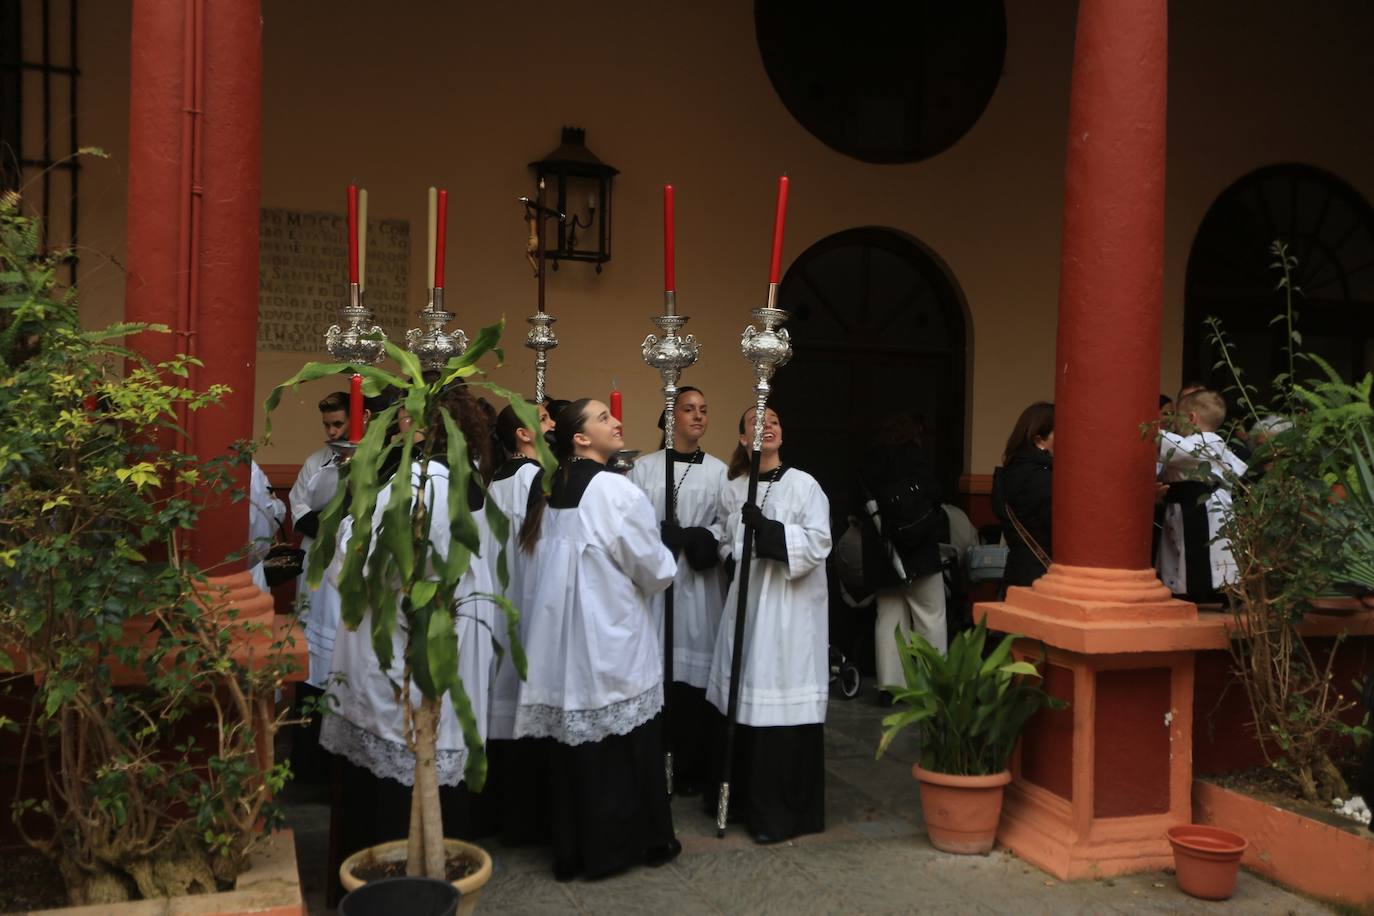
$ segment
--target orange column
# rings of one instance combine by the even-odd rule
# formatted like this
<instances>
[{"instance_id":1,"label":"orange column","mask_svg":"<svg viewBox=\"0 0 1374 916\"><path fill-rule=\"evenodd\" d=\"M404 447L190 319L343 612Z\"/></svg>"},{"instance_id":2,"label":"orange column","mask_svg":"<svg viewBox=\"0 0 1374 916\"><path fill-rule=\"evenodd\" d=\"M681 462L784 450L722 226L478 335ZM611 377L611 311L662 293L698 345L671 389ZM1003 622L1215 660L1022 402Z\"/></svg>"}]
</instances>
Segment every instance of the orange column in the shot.
<instances>
[{"instance_id":1,"label":"orange column","mask_svg":"<svg viewBox=\"0 0 1374 916\"><path fill-rule=\"evenodd\" d=\"M1163 867L1171 861L1163 830L1190 817L1193 645L1216 638L1213 622L1199 620L1194 605L1173 600L1149 566L1154 446L1139 427L1156 416L1159 378L1165 147L1167 0L1080 0L1070 103L1056 370L1053 565L1031 588L1012 588L1005 603L979 605L993 627L1038 639L1045 647L1047 688L1070 702L1067 711L1039 715L1024 733L998 839L1018 855L1065 879ZM1021 650L1038 660L1040 653L1028 639Z\"/></svg>"},{"instance_id":2,"label":"orange column","mask_svg":"<svg viewBox=\"0 0 1374 916\"><path fill-rule=\"evenodd\" d=\"M206 460L228 454L234 441L252 439L256 360L261 94L261 13L259 0L135 0L131 49L128 255L125 312L129 321L166 324L173 334L142 334L135 344L150 358L161 361L178 352L191 354L205 363L190 379L196 388L225 383L232 391L222 405L182 419L189 438L178 445ZM198 528L188 536L188 556L203 568L219 574L242 572L243 560L226 563L226 557L242 551L248 540L248 504L206 495ZM249 475L246 466L235 469L235 489L247 491Z\"/></svg>"}]
</instances>

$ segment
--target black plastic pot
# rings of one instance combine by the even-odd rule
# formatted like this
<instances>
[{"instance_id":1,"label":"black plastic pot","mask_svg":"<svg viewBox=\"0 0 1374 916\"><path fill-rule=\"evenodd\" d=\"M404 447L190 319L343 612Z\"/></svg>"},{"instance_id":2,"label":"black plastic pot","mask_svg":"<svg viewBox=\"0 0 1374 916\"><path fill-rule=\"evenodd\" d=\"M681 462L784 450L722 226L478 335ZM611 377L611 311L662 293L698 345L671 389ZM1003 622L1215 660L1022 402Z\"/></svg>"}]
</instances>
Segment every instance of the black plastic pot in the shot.
<instances>
[{"instance_id":1,"label":"black plastic pot","mask_svg":"<svg viewBox=\"0 0 1374 916\"><path fill-rule=\"evenodd\" d=\"M339 916L454 916L457 911L460 894L452 884L438 879L402 876L370 882L347 894L340 903Z\"/></svg>"}]
</instances>

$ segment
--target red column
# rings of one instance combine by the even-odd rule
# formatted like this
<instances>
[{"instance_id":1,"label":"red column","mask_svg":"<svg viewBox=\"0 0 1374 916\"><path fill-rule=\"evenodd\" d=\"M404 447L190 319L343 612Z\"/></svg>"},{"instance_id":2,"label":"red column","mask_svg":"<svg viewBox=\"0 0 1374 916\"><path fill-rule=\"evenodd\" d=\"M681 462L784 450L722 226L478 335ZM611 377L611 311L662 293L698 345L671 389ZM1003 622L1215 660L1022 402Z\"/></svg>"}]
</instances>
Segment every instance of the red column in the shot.
<instances>
[{"instance_id":1,"label":"red column","mask_svg":"<svg viewBox=\"0 0 1374 916\"><path fill-rule=\"evenodd\" d=\"M126 288L126 318L170 325L173 335L142 335L137 345L158 360L178 351L193 354L206 364L190 380L198 388L225 383L232 391L223 404L188 419L189 450L204 460L227 454L233 441L251 439L255 392L260 174L261 68L261 17L259 0L134 0L130 95L131 111L128 226L129 276ZM247 502L207 497L197 528L189 539L190 555L200 565L221 574L240 571L244 564L221 565L227 555L241 551L247 542ZM235 472L235 488L247 492L249 473L242 467Z\"/></svg>"},{"instance_id":2,"label":"red column","mask_svg":"<svg viewBox=\"0 0 1374 916\"><path fill-rule=\"evenodd\" d=\"M1155 451L1152 440L1141 436L1140 424L1157 417L1162 295L1166 88L1167 10L1164 1L1080 0L1071 91L1057 342L1053 546L1055 564L1135 570L1149 567Z\"/></svg>"}]
</instances>

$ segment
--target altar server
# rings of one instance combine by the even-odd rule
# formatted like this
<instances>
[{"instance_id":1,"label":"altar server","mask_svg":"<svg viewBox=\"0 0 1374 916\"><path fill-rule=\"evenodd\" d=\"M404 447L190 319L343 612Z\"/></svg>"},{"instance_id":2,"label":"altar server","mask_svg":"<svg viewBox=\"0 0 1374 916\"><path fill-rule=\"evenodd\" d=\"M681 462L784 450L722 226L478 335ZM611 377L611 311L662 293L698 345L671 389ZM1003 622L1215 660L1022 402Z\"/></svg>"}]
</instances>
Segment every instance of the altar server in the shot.
<instances>
[{"instance_id":1,"label":"altar server","mask_svg":"<svg viewBox=\"0 0 1374 916\"><path fill-rule=\"evenodd\" d=\"M638 487L603 466L623 446L622 425L602 402L583 399L572 402L556 418L554 451L560 462L548 500L539 487L533 487L519 538L532 574L525 576L520 605L528 621L528 679L520 688L515 727L516 736L552 738L550 817L556 878L601 877L640 863L663 864L681 851L674 837L662 759L661 711L663 695L661 656L648 599L671 583L677 565L662 543L652 507Z\"/></svg>"},{"instance_id":2,"label":"altar server","mask_svg":"<svg viewBox=\"0 0 1374 916\"><path fill-rule=\"evenodd\" d=\"M381 672L372 644L370 610L355 630L340 628L334 646L332 669L342 675L330 687L331 714L325 716L320 739L322 747L346 760L343 787L346 808L331 813L343 817L343 854L374 844L407 837L414 772L414 753L408 748L403 704L394 685L401 683L405 660L406 633L400 624L394 629L392 670ZM479 733L485 738L493 651L489 637L498 613L488 597L496 588L489 565L475 556L456 591L459 674L476 716ZM436 764L446 836L473 837L472 802L466 791L455 791L462 782L469 753L449 694L443 698L438 729ZM430 540L436 563L446 557L452 543L447 499L451 476L445 462L445 429L440 426L429 432L431 456L424 465L424 491L420 461L412 462L408 481L416 497L425 499ZM490 437L474 398L461 386L455 386L441 397L465 437L474 467L467 498L481 539L490 541L483 512L483 493L475 475ZM336 583L356 521L350 517L341 525L340 546L328 574ZM379 493L373 519L373 544L394 485L403 485L404 475L399 473ZM399 433L423 438L402 410ZM423 697L412 683L412 701L418 706Z\"/></svg>"},{"instance_id":3,"label":"altar server","mask_svg":"<svg viewBox=\"0 0 1374 916\"><path fill-rule=\"evenodd\" d=\"M1160 579L1173 593L1196 602L1219 601L1221 588L1236 577L1236 566L1228 540L1219 534L1230 512L1232 486L1247 470L1246 464L1228 449L1225 441L1217 432L1226 418L1225 401L1218 392L1202 389L1181 396L1177 403L1177 414L1192 431L1186 435L1161 430L1159 444L1159 462L1162 480L1168 484L1163 531L1158 559Z\"/></svg>"},{"instance_id":4,"label":"altar server","mask_svg":"<svg viewBox=\"0 0 1374 916\"><path fill-rule=\"evenodd\" d=\"M272 493L269 480L256 461L250 461L250 485L249 532L251 547L248 559L249 571L254 583L264 592L270 592L263 566L263 562L285 517L286 505Z\"/></svg>"},{"instance_id":5,"label":"altar server","mask_svg":"<svg viewBox=\"0 0 1374 916\"><path fill-rule=\"evenodd\" d=\"M664 543L679 557L674 584L673 671L670 746L674 755L674 794L689 796L701 791L707 780L705 750L711 710L705 695L727 584L719 559L718 549L724 526L722 499L726 486L726 464L701 450L700 442L708 427L708 406L702 391L683 385L675 402L674 469L674 524L664 524L666 451L658 451L639 458L628 476L647 496L662 527ZM652 606L658 631L662 639L664 602L662 594L654 596ZM666 421L660 416L660 429Z\"/></svg>"},{"instance_id":6,"label":"altar server","mask_svg":"<svg viewBox=\"0 0 1374 916\"><path fill-rule=\"evenodd\" d=\"M740 421L740 444L730 465L731 479L724 498L728 534L721 544L722 557L740 557L746 523L754 528L754 556L750 575L730 801L731 814L738 814L757 843L770 843L824 830L824 724L828 697L828 595L825 563L831 548L829 502L813 476L781 463L782 428L775 410L766 408L757 504L746 502L754 413L752 407ZM737 571L726 599L706 696L723 717L728 709L739 575ZM707 792L706 809L714 816L715 797ZM724 763L718 741L716 764Z\"/></svg>"},{"instance_id":7,"label":"altar server","mask_svg":"<svg viewBox=\"0 0 1374 916\"><path fill-rule=\"evenodd\" d=\"M484 795L489 797L488 809L499 823L502 840L507 846L547 841L547 805L545 791L549 738L527 738L515 742L515 714L521 684L508 649L506 628L498 626L492 636L506 650L493 675L488 738L489 778ZM494 438L504 457L488 486L489 496L509 521L511 536L506 548L506 561L509 577L506 594L518 607L529 555L518 551L517 536L524 519L531 486L540 473L533 437L552 431L554 425L544 405L538 405L540 424L538 431L523 427L513 408L505 407L497 417ZM522 612L520 628L521 644L527 645L529 617ZM487 553L494 571L497 558L495 551Z\"/></svg>"}]
</instances>

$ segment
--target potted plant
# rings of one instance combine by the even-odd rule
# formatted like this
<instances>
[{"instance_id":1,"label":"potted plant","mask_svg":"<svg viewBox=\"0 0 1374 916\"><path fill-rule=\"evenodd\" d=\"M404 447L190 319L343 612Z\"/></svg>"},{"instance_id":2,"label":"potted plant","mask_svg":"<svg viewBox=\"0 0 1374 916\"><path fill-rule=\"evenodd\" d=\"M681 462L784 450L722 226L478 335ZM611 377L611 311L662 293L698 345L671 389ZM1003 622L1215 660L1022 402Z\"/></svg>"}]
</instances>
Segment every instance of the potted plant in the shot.
<instances>
[{"instance_id":1,"label":"potted plant","mask_svg":"<svg viewBox=\"0 0 1374 916\"><path fill-rule=\"evenodd\" d=\"M280 817L271 800L289 774L271 756L273 734L283 723L273 710L273 696L290 674L290 652L272 628L235 618L197 570L179 558L179 533L195 525L198 511L188 492L223 489L222 463L203 463L165 444L177 431L178 416L218 402L226 390L196 391L182 384L195 360L182 356L153 365L119 342L127 336L167 330L128 323L91 331L80 326L74 291L58 289L55 276L69 253L42 254L39 224L21 214L18 194L0 196L0 648L5 690L26 709L21 720L0 722L18 733L16 770L31 777L12 798L13 819L24 840L59 864L70 903L110 905L123 900L226 890Z\"/></svg>"},{"instance_id":2,"label":"potted plant","mask_svg":"<svg viewBox=\"0 0 1374 916\"><path fill-rule=\"evenodd\" d=\"M510 401L523 423L538 428L537 409L512 392L473 378L479 358L495 349L503 326L499 323L482 329L462 356L453 357L439 372L425 372L414 355L384 340L385 352L401 370L397 373L369 365L311 363L273 392L266 404L269 415L286 389L299 383L342 373L359 373L370 396L390 387L397 395L396 403L375 415L341 474L339 490L324 511L310 560L311 586L317 585L334 558L341 523L351 518L352 527L338 575L342 622L354 631L369 618L371 641L381 672L392 672L398 660L404 667L393 688L404 711L406 744L414 760L413 799L408 839L367 849L345 862L340 875L347 889L364 883L353 871L360 861L404 863L404 875L448 880L447 859L468 859L476 869L457 885L467 896L459 912L469 911L491 871L490 857L477 846L444 837L436 767L437 728L445 695L450 697L468 749L464 779L471 790L480 791L486 778L486 763L474 714L459 672L457 622L465 603L475 600L492 601L504 615L511 659L523 679L525 663L517 632L518 612L502 594L478 594L459 599L460 584L471 563L482 562L479 529L464 495L472 483L478 484L462 429L441 401L449 385L464 384L483 387ZM428 500L416 496L430 492L432 459L448 467L447 535L451 546L445 553L432 543ZM484 504L485 519L503 552L510 526L490 498ZM385 467L400 467L394 480L404 481L413 466L412 486L395 485L379 512L378 497L390 481ZM420 435L391 436L388 431L402 409ZM546 468L554 468L554 458L541 438L535 442ZM501 591L508 585L504 555L496 565ZM404 648L398 658L396 638Z\"/></svg>"},{"instance_id":3,"label":"potted plant","mask_svg":"<svg viewBox=\"0 0 1374 916\"><path fill-rule=\"evenodd\" d=\"M895 630L906 684L883 687L893 696L894 704L906 707L883 718L884 732L876 754L881 757L900 730L917 723L922 727L920 757L912 772L919 784L925 823L932 846L950 853L987 854L992 848L1000 815L1004 788L1011 778L1007 764L1023 725L1041 708L1063 709L1065 704L1031 682L1040 675L1032 663L1011 658L1016 635L1006 635L985 658L984 651L988 633L984 618L974 628L962 631L952 639L947 656L938 651L916 631L906 639Z\"/></svg>"}]
</instances>

